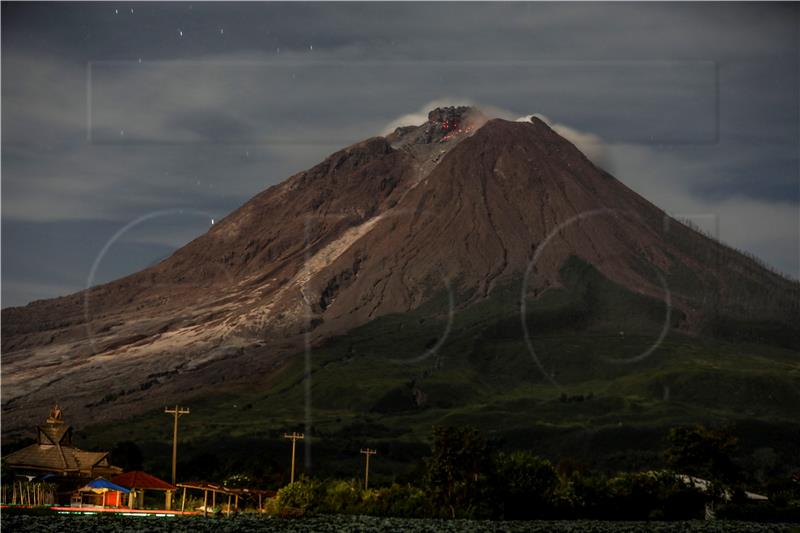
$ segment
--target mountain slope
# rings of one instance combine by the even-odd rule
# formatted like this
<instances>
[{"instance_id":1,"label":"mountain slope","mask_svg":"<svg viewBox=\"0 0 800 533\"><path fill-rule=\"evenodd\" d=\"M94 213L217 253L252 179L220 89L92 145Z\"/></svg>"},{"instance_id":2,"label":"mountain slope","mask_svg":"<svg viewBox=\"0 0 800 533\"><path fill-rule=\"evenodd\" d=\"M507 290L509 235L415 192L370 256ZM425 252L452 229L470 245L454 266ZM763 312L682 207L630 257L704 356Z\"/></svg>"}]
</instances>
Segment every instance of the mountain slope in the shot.
<instances>
[{"instance_id":1,"label":"mountain slope","mask_svg":"<svg viewBox=\"0 0 800 533\"><path fill-rule=\"evenodd\" d=\"M84 424L129 417L166 403L210 394L239 383L271 387L295 363L307 337L315 347L386 317L421 312L434 301L453 302L416 319L441 322L448 314L458 317L505 293L505 314L488 314L483 323L518 318L522 287L531 306L555 298L568 315L576 310L562 302L567 289L563 268L571 261L588 266L605 282L619 288L603 295L625 294L657 302L656 332L665 319L668 335L748 334L758 342L780 341L796 350L797 285L676 221L595 166L572 145L534 117L530 123L488 120L472 108L434 109L425 124L367 140L337 152L318 165L262 192L163 262L126 278L73 295L2 311L3 433L9 436L35 422L44 406L55 400ZM438 347L440 334L421 353ZM532 322L528 331L539 332L542 322Z\"/></svg>"}]
</instances>

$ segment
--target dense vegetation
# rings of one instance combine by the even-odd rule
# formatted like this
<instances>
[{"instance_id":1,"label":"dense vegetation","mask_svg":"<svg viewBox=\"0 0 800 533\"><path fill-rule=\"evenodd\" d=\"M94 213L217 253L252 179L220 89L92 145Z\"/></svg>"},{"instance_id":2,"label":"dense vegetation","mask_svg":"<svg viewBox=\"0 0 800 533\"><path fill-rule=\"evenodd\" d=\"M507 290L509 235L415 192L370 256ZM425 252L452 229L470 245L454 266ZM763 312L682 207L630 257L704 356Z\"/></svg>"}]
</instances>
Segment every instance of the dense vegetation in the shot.
<instances>
[{"instance_id":1,"label":"dense vegetation","mask_svg":"<svg viewBox=\"0 0 800 533\"><path fill-rule=\"evenodd\" d=\"M657 471L624 472L608 475L594 473L566 461L555 465L527 451L497 452L481 433L471 428L435 428L431 454L421 466L417 483L397 483L364 491L359 481L303 479L280 489L271 510L278 515L302 515L307 513L360 514L414 518L456 518L510 520L575 519L628 520L687 520L704 518L707 508L745 520L753 512L763 521L800 521L800 485L789 483L777 493L768 513L764 503L747 506L743 489L741 470L729 457L737 442L730 435L701 427L677 428L671 432L666 456L669 468ZM704 486L677 475L700 476L709 483Z\"/></svg>"},{"instance_id":2,"label":"dense vegetation","mask_svg":"<svg viewBox=\"0 0 800 533\"><path fill-rule=\"evenodd\" d=\"M524 449L510 451L501 449L499 442L470 427L437 427L433 430L431 447L406 478L376 484L373 477L370 490L363 490L363 479L303 476L295 483L284 485L268 506L269 513L285 518L319 514L344 514L412 518L516 520L683 520L702 519L710 509L721 518L767 522L800 522L800 483L788 477L765 480L760 486L769 498L769 502L752 502L745 497L745 489L752 490L752 478L744 465L736 461L737 439L728 432L699 426L672 428L666 439L662 468L612 472L593 470L586 465L566 458L553 462ZM219 481L229 486L252 486L273 487L277 484L268 472L257 472L257 468L270 468L266 463L255 463L260 466L237 472L228 471ZM130 442L115 448L118 454L122 449L134 460L141 460L140 454ZM706 480L701 484L687 476Z\"/></svg>"},{"instance_id":3,"label":"dense vegetation","mask_svg":"<svg viewBox=\"0 0 800 533\"><path fill-rule=\"evenodd\" d=\"M435 427L430 453L417 467L415 481L363 489L362 480L307 477L282 487L266 507L267 516L238 518L224 524L226 528L246 527L250 530L270 531L282 527L304 530L338 530L379 531L400 530L431 531L496 530L502 522L502 531L647 531L670 530L669 522L680 521L683 531L763 531L766 526L744 522L770 523L769 531L787 531L785 523L800 522L800 482L788 480L770 495L770 502L751 502L745 497L742 468L732 460L737 440L726 432L696 426L675 428L669 434L665 457L667 469L603 474L566 460L555 464L528 451L502 452L478 430L468 427ZM54 525L34 517L20 518L14 513L5 513L2 523L23 531ZM94 531L123 530L132 525L112 517L96 522ZM208 530L208 523L183 519L169 521L196 530ZM229 475L224 484L231 486L253 483L246 474ZM710 509L725 522L715 524L700 523ZM72 524L87 525L91 520L71 516ZM303 518L292 525L274 519ZM703 477L702 485L684 476ZM131 451L130 444L119 448Z\"/></svg>"}]
</instances>

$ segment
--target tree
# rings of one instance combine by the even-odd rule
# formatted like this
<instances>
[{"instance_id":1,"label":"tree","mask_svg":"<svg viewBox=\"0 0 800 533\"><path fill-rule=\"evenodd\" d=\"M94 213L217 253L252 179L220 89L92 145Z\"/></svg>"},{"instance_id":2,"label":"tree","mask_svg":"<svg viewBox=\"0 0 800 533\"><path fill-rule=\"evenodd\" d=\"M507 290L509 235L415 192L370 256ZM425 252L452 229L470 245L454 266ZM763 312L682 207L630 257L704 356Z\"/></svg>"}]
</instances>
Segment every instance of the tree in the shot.
<instances>
[{"instance_id":1,"label":"tree","mask_svg":"<svg viewBox=\"0 0 800 533\"><path fill-rule=\"evenodd\" d=\"M668 520L684 520L701 518L704 513L704 507L707 497L698 489L686 484L669 471L649 471L645 472L621 472L608 480L609 498L605 504L605 518L628 520L649 520L653 519Z\"/></svg>"},{"instance_id":2,"label":"tree","mask_svg":"<svg viewBox=\"0 0 800 533\"><path fill-rule=\"evenodd\" d=\"M731 456L737 444L737 439L725 431L709 429L698 425L693 427L672 428L668 437L670 445L666 452L666 458L671 467L681 474L687 474L705 479L720 487L731 487L740 481L741 475L740 470L733 461Z\"/></svg>"},{"instance_id":3,"label":"tree","mask_svg":"<svg viewBox=\"0 0 800 533\"><path fill-rule=\"evenodd\" d=\"M466 516L473 516L476 512L476 508L483 501L480 497L481 488L485 486L487 476L491 469L491 458L486 440L480 432L473 428L436 427L433 431L434 442L431 456L427 462L426 482L435 500L449 510L450 516L455 517L457 509Z\"/></svg>"},{"instance_id":4,"label":"tree","mask_svg":"<svg viewBox=\"0 0 800 533\"><path fill-rule=\"evenodd\" d=\"M539 457L527 451L519 451L508 454L503 453L498 455L495 462L496 466L496 498L502 510L502 518L507 519L522 519L543 518L552 512L551 497L558 484L558 477L555 470L549 461Z\"/></svg>"}]
</instances>

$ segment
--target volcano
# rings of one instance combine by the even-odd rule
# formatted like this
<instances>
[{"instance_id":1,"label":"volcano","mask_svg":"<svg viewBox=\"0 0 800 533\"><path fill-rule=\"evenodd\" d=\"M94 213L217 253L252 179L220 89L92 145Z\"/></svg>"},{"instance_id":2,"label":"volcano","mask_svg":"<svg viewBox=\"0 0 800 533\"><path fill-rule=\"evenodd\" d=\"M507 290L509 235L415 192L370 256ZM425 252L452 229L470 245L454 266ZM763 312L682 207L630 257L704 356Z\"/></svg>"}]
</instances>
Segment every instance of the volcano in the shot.
<instances>
[{"instance_id":1,"label":"volcano","mask_svg":"<svg viewBox=\"0 0 800 533\"><path fill-rule=\"evenodd\" d=\"M671 368L659 352L719 339L720 346L764 346L749 351L797 370L798 284L672 218L599 167L537 117L523 123L488 118L472 107L451 107L432 110L424 124L399 128L389 135L370 138L335 153L317 165L263 191L168 258L138 273L79 293L2 310L3 434L10 439L35 424L44 408L56 400L79 426L99 425L140 415L167 404L258 392L251 405L293 395L304 374L295 372L305 350L314 352L315 398L340 412L407 413L459 408L515 390L514 375L524 375L528 386L564 388L658 371L661 377L636 389L643 398L664 397L666 388L699 405L711 405L699 396L700 383L681 388L681 368ZM385 384L390 375L368 369L388 363L380 358L399 359L397 383ZM368 400L337 403L356 380ZM787 417L781 399L763 409ZM484 370L491 360L499 363L491 381ZM594 339L571 352L574 339ZM628 346L637 335L648 340L640 346ZM380 337L392 348L375 346ZM324 372L340 369L325 382Z\"/></svg>"}]
</instances>

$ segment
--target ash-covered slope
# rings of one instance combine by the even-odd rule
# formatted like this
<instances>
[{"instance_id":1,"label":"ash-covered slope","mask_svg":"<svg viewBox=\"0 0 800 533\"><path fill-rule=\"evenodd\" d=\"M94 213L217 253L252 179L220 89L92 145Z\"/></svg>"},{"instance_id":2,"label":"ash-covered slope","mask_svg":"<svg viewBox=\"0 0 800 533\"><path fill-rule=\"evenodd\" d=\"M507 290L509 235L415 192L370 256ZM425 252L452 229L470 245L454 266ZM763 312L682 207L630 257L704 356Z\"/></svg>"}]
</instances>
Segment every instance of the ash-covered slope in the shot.
<instances>
[{"instance_id":1,"label":"ash-covered slope","mask_svg":"<svg viewBox=\"0 0 800 533\"><path fill-rule=\"evenodd\" d=\"M536 118L527 123L488 120L473 108L445 108L432 111L425 124L367 140L337 152L318 165L260 193L201 236L159 264L131 276L73 295L2 311L4 434L31 423L44 405L56 400L85 423L117 417L210 390L216 383L260 379L278 370L287 358L299 350L306 331L314 343L387 314L414 310L445 286L459 294L458 310L485 299L494 288L531 273L528 286L533 297L560 285L559 269L573 255L632 292L663 299L668 292L685 331L698 332L723 310L732 316L757 316L762 320L786 321L795 312L797 286L677 222L594 165L573 146Z\"/></svg>"}]
</instances>

